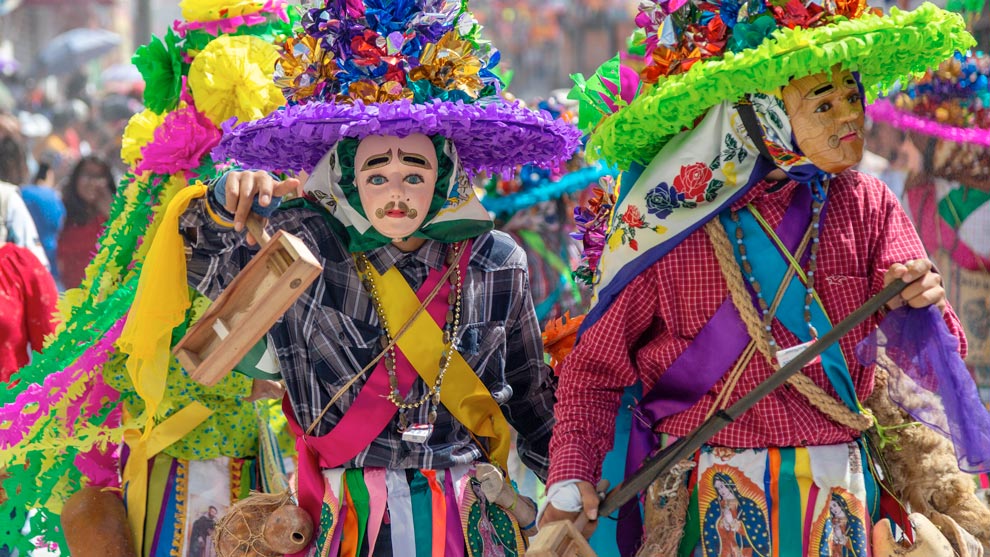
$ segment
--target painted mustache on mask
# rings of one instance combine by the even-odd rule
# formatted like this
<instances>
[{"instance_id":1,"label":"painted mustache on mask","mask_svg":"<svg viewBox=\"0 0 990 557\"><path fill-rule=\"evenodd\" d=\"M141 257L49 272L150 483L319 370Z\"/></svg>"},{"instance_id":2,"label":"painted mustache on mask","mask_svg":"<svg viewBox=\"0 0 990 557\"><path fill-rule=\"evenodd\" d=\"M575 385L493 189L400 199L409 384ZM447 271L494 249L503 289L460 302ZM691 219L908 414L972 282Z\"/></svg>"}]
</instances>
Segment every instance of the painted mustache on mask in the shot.
<instances>
[{"instance_id":1,"label":"painted mustache on mask","mask_svg":"<svg viewBox=\"0 0 990 557\"><path fill-rule=\"evenodd\" d=\"M394 201L390 201L384 206L386 207L376 209L375 214L376 218L385 218L386 214L391 211L396 210L396 206L398 206L398 210L404 213L407 218L414 219L418 216L418 211L414 208L409 208L405 202L400 201L397 203Z\"/></svg>"}]
</instances>

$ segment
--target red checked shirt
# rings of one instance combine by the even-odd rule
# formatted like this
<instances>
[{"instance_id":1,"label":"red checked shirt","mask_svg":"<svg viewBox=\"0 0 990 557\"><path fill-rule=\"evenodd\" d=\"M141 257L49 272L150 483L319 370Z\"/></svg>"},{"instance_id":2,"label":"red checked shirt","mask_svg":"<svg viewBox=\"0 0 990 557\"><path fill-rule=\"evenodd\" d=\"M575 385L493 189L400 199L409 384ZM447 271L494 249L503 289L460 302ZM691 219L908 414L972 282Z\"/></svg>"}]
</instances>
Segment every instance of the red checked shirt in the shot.
<instances>
[{"instance_id":1,"label":"red checked shirt","mask_svg":"<svg viewBox=\"0 0 990 557\"><path fill-rule=\"evenodd\" d=\"M629 284L599 321L584 333L577 347L560 367L555 413L557 420L550 448L551 466L548 484L573 478L595 483L600 476L602 459L612 446L615 418L623 389L640 381L647 392L703 328L729 294L707 235L701 228ZM915 231L896 198L880 180L854 171L845 171L830 182L828 206L823 219L815 287L833 324L848 315L883 287L883 274L892 264L928 257ZM850 441L859 434L829 420L788 385L774 391L709 442L714 445L742 448L822 445ZM781 220L798 183L791 182L769 193L770 183L758 184L733 207L734 211L751 202L774 228ZM881 316L875 315L839 341L861 401L873 391L874 369L858 364L853 347L880 323ZM725 383L721 378L694 407L661 421L654 429L677 436L685 435L701 424ZM758 353L750 362L727 401L732 404L775 371ZM799 340L775 320L771 330L781 349L799 344ZM819 363L804 368L804 372L829 393L837 396ZM944 317L951 331L960 338L960 349L965 355L965 341L956 315L949 308ZM776 291L775 286L763 285L765 290Z\"/></svg>"}]
</instances>

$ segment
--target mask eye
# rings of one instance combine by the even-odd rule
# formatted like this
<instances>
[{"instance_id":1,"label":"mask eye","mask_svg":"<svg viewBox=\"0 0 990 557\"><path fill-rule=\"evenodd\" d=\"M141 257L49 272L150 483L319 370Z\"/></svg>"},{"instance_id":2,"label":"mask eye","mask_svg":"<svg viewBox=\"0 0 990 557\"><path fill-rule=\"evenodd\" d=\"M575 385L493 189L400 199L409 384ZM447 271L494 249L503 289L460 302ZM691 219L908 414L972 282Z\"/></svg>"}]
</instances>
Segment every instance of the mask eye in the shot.
<instances>
[{"instance_id":1,"label":"mask eye","mask_svg":"<svg viewBox=\"0 0 990 557\"><path fill-rule=\"evenodd\" d=\"M816 108L814 112L817 113L823 113L828 111L831 110L832 106L831 102L824 102Z\"/></svg>"},{"instance_id":2,"label":"mask eye","mask_svg":"<svg viewBox=\"0 0 990 557\"><path fill-rule=\"evenodd\" d=\"M849 95L848 100L851 104L860 104L861 102L861 95L857 92L858 93L853 93Z\"/></svg>"},{"instance_id":3,"label":"mask eye","mask_svg":"<svg viewBox=\"0 0 990 557\"><path fill-rule=\"evenodd\" d=\"M406 177L406 182L410 184L416 185L423 184L425 181L421 175L417 174L411 174Z\"/></svg>"},{"instance_id":4,"label":"mask eye","mask_svg":"<svg viewBox=\"0 0 990 557\"><path fill-rule=\"evenodd\" d=\"M374 185L378 186L383 185L387 183L387 179L382 175L377 174L370 176L367 180L367 184Z\"/></svg>"}]
</instances>

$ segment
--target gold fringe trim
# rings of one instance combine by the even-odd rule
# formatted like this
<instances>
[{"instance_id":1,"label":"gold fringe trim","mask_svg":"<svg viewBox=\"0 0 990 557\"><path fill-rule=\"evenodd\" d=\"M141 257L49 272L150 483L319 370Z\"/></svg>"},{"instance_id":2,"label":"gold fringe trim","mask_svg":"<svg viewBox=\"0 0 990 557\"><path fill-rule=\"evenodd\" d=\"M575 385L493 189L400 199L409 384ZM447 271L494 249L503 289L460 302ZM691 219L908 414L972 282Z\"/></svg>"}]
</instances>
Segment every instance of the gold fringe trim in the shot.
<instances>
[{"instance_id":1,"label":"gold fringe trim","mask_svg":"<svg viewBox=\"0 0 990 557\"><path fill-rule=\"evenodd\" d=\"M171 557L182 557L184 553L185 533L185 527L187 515L188 468L188 462L182 459L175 458L176 465L175 494L176 502L175 525L173 538L170 553Z\"/></svg>"},{"instance_id":2,"label":"gold fringe trim","mask_svg":"<svg viewBox=\"0 0 990 557\"><path fill-rule=\"evenodd\" d=\"M228 460L230 479L230 502L232 504L240 499L242 483L242 471L244 464L244 460L237 458L229 457Z\"/></svg>"}]
</instances>

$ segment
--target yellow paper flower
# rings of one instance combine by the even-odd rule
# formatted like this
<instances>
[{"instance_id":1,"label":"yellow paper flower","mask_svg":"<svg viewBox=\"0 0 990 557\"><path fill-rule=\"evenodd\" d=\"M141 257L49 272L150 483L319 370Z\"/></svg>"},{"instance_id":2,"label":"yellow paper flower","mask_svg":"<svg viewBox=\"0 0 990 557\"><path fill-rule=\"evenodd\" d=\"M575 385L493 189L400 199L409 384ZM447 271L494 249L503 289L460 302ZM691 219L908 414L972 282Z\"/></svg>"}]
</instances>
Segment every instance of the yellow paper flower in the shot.
<instances>
[{"instance_id":1,"label":"yellow paper flower","mask_svg":"<svg viewBox=\"0 0 990 557\"><path fill-rule=\"evenodd\" d=\"M191 22L205 22L251 14L261 11L265 5L264 1L248 0L182 0L179 5L184 19Z\"/></svg>"},{"instance_id":2,"label":"yellow paper flower","mask_svg":"<svg viewBox=\"0 0 990 557\"><path fill-rule=\"evenodd\" d=\"M158 115L148 108L130 118L123 134L121 144L121 158L127 165L132 166L141 158L141 149L152 140L155 129L163 123L165 114Z\"/></svg>"},{"instance_id":3,"label":"yellow paper flower","mask_svg":"<svg viewBox=\"0 0 990 557\"><path fill-rule=\"evenodd\" d=\"M259 38L248 36L223 36L214 40L196 56L191 65L188 76L188 83L197 108L218 126L233 116L240 121L257 120L286 103L281 91L273 82L274 65L279 56L275 47Z\"/></svg>"}]
</instances>

